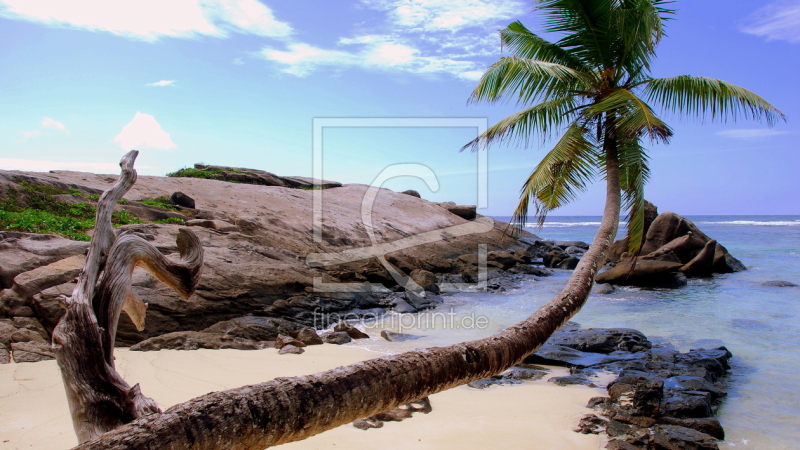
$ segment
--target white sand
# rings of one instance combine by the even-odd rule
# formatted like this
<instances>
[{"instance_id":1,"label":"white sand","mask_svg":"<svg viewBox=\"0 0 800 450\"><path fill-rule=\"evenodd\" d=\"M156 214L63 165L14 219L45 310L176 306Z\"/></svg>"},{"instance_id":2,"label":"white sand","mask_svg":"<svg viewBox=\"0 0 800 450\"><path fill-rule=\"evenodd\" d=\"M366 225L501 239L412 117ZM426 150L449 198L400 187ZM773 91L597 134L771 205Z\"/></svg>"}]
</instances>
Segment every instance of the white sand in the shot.
<instances>
[{"instance_id":1,"label":"white sand","mask_svg":"<svg viewBox=\"0 0 800 450\"><path fill-rule=\"evenodd\" d=\"M402 422L386 422L383 428L364 431L346 425L302 441L283 445L287 449L439 449L448 448L471 449L502 448L537 449L598 449L601 445L601 437L572 432L582 414L590 412L584 407L590 397L603 394L598 390L582 387L559 387L542 380L514 386L499 386L478 390L463 386L431 396L433 412L426 415L418 413ZM290 376L314 373L374 357L378 354L360 348L327 345L307 347L303 355L279 355L272 349L253 351L221 350L130 352L125 349L116 349L118 371L131 383L140 383L145 394L153 398L164 408L209 392L262 382L280 376ZM67 449L77 444L72 428L62 383L55 360L46 362L0 365L0 450L23 449Z\"/></svg>"}]
</instances>

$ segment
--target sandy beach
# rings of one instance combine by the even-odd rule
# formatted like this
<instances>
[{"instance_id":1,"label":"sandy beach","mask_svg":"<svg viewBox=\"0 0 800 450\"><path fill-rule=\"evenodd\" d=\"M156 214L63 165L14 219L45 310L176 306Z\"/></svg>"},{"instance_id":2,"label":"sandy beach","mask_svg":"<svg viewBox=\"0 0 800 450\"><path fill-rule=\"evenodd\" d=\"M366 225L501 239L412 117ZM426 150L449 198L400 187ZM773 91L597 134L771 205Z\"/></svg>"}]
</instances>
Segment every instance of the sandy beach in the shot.
<instances>
[{"instance_id":1,"label":"sandy beach","mask_svg":"<svg viewBox=\"0 0 800 450\"><path fill-rule=\"evenodd\" d=\"M463 386L431 396L433 411L428 415L418 414L402 422L388 422L383 428L364 431L346 425L302 441L283 445L287 449L357 448L362 449L439 449L443 448L484 449L498 446L528 449L596 449L601 447L601 437L594 435L582 435L572 431L581 415L590 412L584 406L589 398L603 394L600 390L581 386L559 387L541 380L513 386L497 386L482 390ZM165 408L206 393L265 381L277 377L314 373L382 355L360 348L327 344L309 347L303 355L280 355L273 349L255 351L217 350L138 352L116 349L117 369L130 383L140 383L144 392ZM77 445L56 361L0 365L0 450L33 449L65 449ZM556 370L551 376L563 375Z\"/></svg>"}]
</instances>

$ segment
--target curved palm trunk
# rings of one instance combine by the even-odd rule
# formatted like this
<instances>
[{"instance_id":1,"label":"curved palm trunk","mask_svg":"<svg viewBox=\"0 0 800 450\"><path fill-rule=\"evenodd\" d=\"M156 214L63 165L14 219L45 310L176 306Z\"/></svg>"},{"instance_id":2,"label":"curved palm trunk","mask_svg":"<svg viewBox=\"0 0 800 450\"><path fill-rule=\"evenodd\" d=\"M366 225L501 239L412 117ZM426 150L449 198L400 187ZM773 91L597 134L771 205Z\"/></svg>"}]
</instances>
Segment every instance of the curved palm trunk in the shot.
<instances>
[{"instance_id":1,"label":"curved palm trunk","mask_svg":"<svg viewBox=\"0 0 800 450\"><path fill-rule=\"evenodd\" d=\"M83 449L245 449L260 448L300 440L363 417L379 413L465 383L494 375L518 363L541 346L548 338L585 304L597 272L604 262L617 230L620 207L619 171L614 148L607 148L607 199L601 224L592 244L562 292L527 319L491 337L441 348L433 348L365 361L319 374L289 378L280 378L264 383L206 395L176 406L162 414L146 416L79 446Z\"/></svg>"}]
</instances>

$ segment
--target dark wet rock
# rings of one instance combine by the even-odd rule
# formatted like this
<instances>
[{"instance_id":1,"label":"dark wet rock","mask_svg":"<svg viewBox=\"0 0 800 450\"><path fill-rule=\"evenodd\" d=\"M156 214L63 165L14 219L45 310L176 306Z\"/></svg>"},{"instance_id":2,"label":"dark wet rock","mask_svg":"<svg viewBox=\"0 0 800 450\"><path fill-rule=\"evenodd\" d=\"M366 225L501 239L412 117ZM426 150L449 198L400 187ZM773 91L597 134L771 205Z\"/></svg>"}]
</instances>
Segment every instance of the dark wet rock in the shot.
<instances>
[{"instance_id":1,"label":"dark wet rock","mask_svg":"<svg viewBox=\"0 0 800 450\"><path fill-rule=\"evenodd\" d=\"M606 283L596 284L592 290L593 293L601 295L608 295L614 293L616 290L614 286L610 284Z\"/></svg>"},{"instance_id":2,"label":"dark wet rock","mask_svg":"<svg viewBox=\"0 0 800 450\"><path fill-rule=\"evenodd\" d=\"M709 435L720 440L725 440L725 435L724 430L720 423L717 419L711 418L687 419L682 419L670 417L659 417L658 422L662 424L673 425L693 429Z\"/></svg>"},{"instance_id":3,"label":"dark wet rock","mask_svg":"<svg viewBox=\"0 0 800 450\"><path fill-rule=\"evenodd\" d=\"M560 386L577 385L585 385L591 387L596 387L592 380L584 374L576 374L568 376L556 377L549 378L547 381L555 384Z\"/></svg>"},{"instance_id":4,"label":"dark wet rock","mask_svg":"<svg viewBox=\"0 0 800 450\"><path fill-rule=\"evenodd\" d=\"M191 197L181 192L178 191L171 194L170 198L170 202L174 205L194 209L195 207L195 200Z\"/></svg>"},{"instance_id":5,"label":"dark wet rock","mask_svg":"<svg viewBox=\"0 0 800 450\"><path fill-rule=\"evenodd\" d=\"M609 437L616 437L631 434L638 430L640 427L615 420L608 421L606 428L606 432Z\"/></svg>"},{"instance_id":6,"label":"dark wet rock","mask_svg":"<svg viewBox=\"0 0 800 450\"><path fill-rule=\"evenodd\" d=\"M654 427L653 443L655 449L674 450L718 450L718 446L715 439L709 435L693 429L689 428L672 425L658 425Z\"/></svg>"},{"instance_id":7,"label":"dark wet rock","mask_svg":"<svg viewBox=\"0 0 800 450\"><path fill-rule=\"evenodd\" d=\"M623 439L611 439L607 444L604 449L611 450L641 450L642 447L630 443Z\"/></svg>"},{"instance_id":8,"label":"dark wet rock","mask_svg":"<svg viewBox=\"0 0 800 450\"><path fill-rule=\"evenodd\" d=\"M289 336L296 336L299 331L304 327L302 325L283 319L275 317L244 316L235 319L219 322L201 331L208 333L222 333L230 336L258 342L261 341L274 341L281 334Z\"/></svg>"},{"instance_id":9,"label":"dark wet rock","mask_svg":"<svg viewBox=\"0 0 800 450\"><path fill-rule=\"evenodd\" d=\"M711 400L715 400L728 395L725 391L704 378L696 376L677 376L664 380L669 389L678 390L708 392L711 396Z\"/></svg>"},{"instance_id":10,"label":"dark wet rock","mask_svg":"<svg viewBox=\"0 0 800 450\"><path fill-rule=\"evenodd\" d=\"M438 280L435 274L429 271L422 269L415 269L409 275L412 280L423 289L428 292L435 294L440 294L440 289L438 285Z\"/></svg>"},{"instance_id":11,"label":"dark wet rock","mask_svg":"<svg viewBox=\"0 0 800 450\"><path fill-rule=\"evenodd\" d=\"M379 428L383 427L383 422L379 420L368 417L370 418L358 419L352 422L352 425L356 428L366 430L373 428Z\"/></svg>"},{"instance_id":12,"label":"dark wet rock","mask_svg":"<svg viewBox=\"0 0 800 450\"><path fill-rule=\"evenodd\" d=\"M552 248L542 257L542 261L545 267L550 268L558 268L560 263L566 259L571 257L559 248Z\"/></svg>"},{"instance_id":13,"label":"dark wet rock","mask_svg":"<svg viewBox=\"0 0 800 450\"><path fill-rule=\"evenodd\" d=\"M585 249L574 246L570 246L565 249L564 250L565 253L571 256L577 257L581 257L586 253Z\"/></svg>"},{"instance_id":14,"label":"dark wet rock","mask_svg":"<svg viewBox=\"0 0 800 450\"><path fill-rule=\"evenodd\" d=\"M433 308L443 303L444 299L440 296L431 292L424 292L419 295L411 291L406 291L402 294L406 302L418 311Z\"/></svg>"},{"instance_id":15,"label":"dark wet rock","mask_svg":"<svg viewBox=\"0 0 800 450\"><path fill-rule=\"evenodd\" d=\"M673 391L664 399L663 406L663 414L667 416L679 418L700 418L709 417L712 413L710 396L707 392L693 391Z\"/></svg>"},{"instance_id":16,"label":"dark wet rock","mask_svg":"<svg viewBox=\"0 0 800 450\"><path fill-rule=\"evenodd\" d=\"M503 270L507 270L513 267L518 264L525 264L524 260L513 253L506 251L492 251L487 254L487 261L491 262L495 262L501 265Z\"/></svg>"},{"instance_id":17,"label":"dark wet rock","mask_svg":"<svg viewBox=\"0 0 800 450\"><path fill-rule=\"evenodd\" d=\"M508 270L508 272L515 274L523 274L539 276L541 277L552 276L553 272L543 268L531 266L527 264L518 264Z\"/></svg>"},{"instance_id":18,"label":"dark wet rock","mask_svg":"<svg viewBox=\"0 0 800 450\"><path fill-rule=\"evenodd\" d=\"M302 348L293 344L288 344L281 347L280 346L279 354L283 355L284 354L300 354L304 353L305 350Z\"/></svg>"},{"instance_id":19,"label":"dark wet rock","mask_svg":"<svg viewBox=\"0 0 800 450\"><path fill-rule=\"evenodd\" d=\"M483 389L497 385L522 384L522 380L537 380L543 378L549 371L545 369L538 369L518 367L512 367L512 368L493 377L478 380L468 383L468 386L477 389Z\"/></svg>"},{"instance_id":20,"label":"dark wet rock","mask_svg":"<svg viewBox=\"0 0 800 450\"><path fill-rule=\"evenodd\" d=\"M311 328L304 328L298 332L296 339L306 345L320 345L324 343L315 330Z\"/></svg>"},{"instance_id":21,"label":"dark wet rock","mask_svg":"<svg viewBox=\"0 0 800 450\"><path fill-rule=\"evenodd\" d=\"M524 363L535 364L556 365L561 366L581 368L590 367L597 367L620 361L640 360L646 357L646 353L634 353L618 351L606 354L583 352L570 347L557 345L545 344L536 352L525 359Z\"/></svg>"},{"instance_id":22,"label":"dark wet rock","mask_svg":"<svg viewBox=\"0 0 800 450\"><path fill-rule=\"evenodd\" d=\"M300 341L289 336L279 334L275 340L274 348L281 349L286 346L290 345L296 347L304 347L307 345Z\"/></svg>"},{"instance_id":23,"label":"dark wet rock","mask_svg":"<svg viewBox=\"0 0 800 450\"><path fill-rule=\"evenodd\" d=\"M647 351L653 346L645 335L637 330L622 328L590 328L588 329L561 330L553 334L547 342L548 344L565 346L584 352L608 354L617 351L634 352L632 353Z\"/></svg>"},{"instance_id":24,"label":"dark wet rock","mask_svg":"<svg viewBox=\"0 0 800 450\"><path fill-rule=\"evenodd\" d=\"M407 190L400 193L408 195L418 198L421 198L421 196L419 192L415 190Z\"/></svg>"},{"instance_id":25,"label":"dark wet rock","mask_svg":"<svg viewBox=\"0 0 800 450\"><path fill-rule=\"evenodd\" d=\"M340 345L348 343L352 341L351 337L348 333L343 331L333 332L324 333L321 337L325 343Z\"/></svg>"},{"instance_id":26,"label":"dark wet rock","mask_svg":"<svg viewBox=\"0 0 800 450\"><path fill-rule=\"evenodd\" d=\"M553 244L565 250L570 247L575 247L584 250L588 250L590 246L588 243L581 241L557 241Z\"/></svg>"},{"instance_id":27,"label":"dark wet rock","mask_svg":"<svg viewBox=\"0 0 800 450\"><path fill-rule=\"evenodd\" d=\"M528 264L531 263L531 254L525 250L521 249L516 249L513 253L515 257L519 258L524 264Z\"/></svg>"},{"instance_id":28,"label":"dark wet rock","mask_svg":"<svg viewBox=\"0 0 800 450\"><path fill-rule=\"evenodd\" d=\"M381 337L388 341L393 342L401 342L419 339L423 336L413 335L411 334L394 332L386 330L382 330L381 333Z\"/></svg>"},{"instance_id":29,"label":"dark wet rock","mask_svg":"<svg viewBox=\"0 0 800 450\"><path fill-rule=\"evenodd\" d=\"M55 359L55 356L50 346L50 344L45 342L30 341L28 342L18 342L10 344L13 358L16 363L31 362L35 362Z\"/></svg>"},{"instance_id":30,"label":"dark wet rock","mask_svg":"<svg viewBox=\"0 0 800 450\"><path fill-rule=\"evenodd\" d=\"M661 286L672 279L674 273L683 265L679 262L673 262L654 260L645 260L638 257L635 262L623 261L612 268L598 274L596 278L596 282L601 283L647 287Z\"/></svg>"},{"instance_id":31,"label":"dark wet rock","mask_svg":"<svg viewBox=\"0 0 800 450\"><path fill-rule=\"evenodd\" d=\"M573 256L569 256L558 263L557 268L562 269L570 270L574 270L577 266L580 260Z\"/></svg>"},{"instance_id":32,"label":"dark wet rock","mask_svg":"<svg viewBox=\"0 0 800 450\"><path fill-rule=\"evenodd\" d=\"M334 332L344 332L348 334L352 339L368 339L369 335L363 332L357 328L351 325L344 322L341 322L334 327Z\"/></svg>"},{"instance_id":33,"label":"dark wet rock","mask_svg":"<svg viewBox=\"0 0 800 450\"><path fill-rule=\"evenodd\" d=\"M606 426L608 420L598 416L594 414L585 414L580 420L576 429L572 430L582 434L599 434Z\"/></svg>"},{"instance_id":34,"label":"dark wet rock","mask_svg":"<svg viewBox=\"0 0 800 450\"><path fill-rule=\"evenodd\" d=\"M780 280L770 280L772 281L767 281L762 283L762 286L771 287L797 287L798 285L794 283L788 281Z\"/></svg>"}]
</instances>

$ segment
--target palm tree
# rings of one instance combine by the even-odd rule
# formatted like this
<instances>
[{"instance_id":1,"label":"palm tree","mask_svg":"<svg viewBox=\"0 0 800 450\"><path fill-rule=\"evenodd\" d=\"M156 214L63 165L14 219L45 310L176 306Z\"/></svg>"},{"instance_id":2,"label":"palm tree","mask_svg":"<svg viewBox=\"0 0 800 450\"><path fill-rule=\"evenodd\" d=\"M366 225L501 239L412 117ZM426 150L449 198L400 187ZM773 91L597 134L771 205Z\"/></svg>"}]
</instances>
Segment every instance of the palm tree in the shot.
<instances>
[{"instance_id":1,"label":"palm tree","mask_svg":"<svg viewBox=\"0 0 800 450\"><path fill-rule=\"evenodd\" d=\"M648 175L647 156L640 142L645 136L657 141L667 141L673 132L655 114L645 99L680 113L709 113L715 118L735 118L739 115L766 119L770 125L783 114L755 94L719 80L687 76L654 80L648 75L654 51L663 34L662 24L672 12L662 7L664 0L541 0L538 9L546 15L545 30L563 35L557 43L549 43L516 22L501 32L502 39L515 56L501 59L484 75L472 98L477 101L495 101L513 93L521 104L538 103L498 123L468 146L517 138L526 143L534 130L548 134L559 127L567 130L527 180L514 218L517 224L524 224L530 202L534 203L540 221L551 210L572 199L598 172L606 177L607 195L603 218L594 241L562 292L525 320L490 337L469 342L379 358L314 375L278 379L260 384L206 395L174 407L162 414L125 383L112 383L105 396L92 396L91 388L75 390L76 418L100 422L84 430L82 449L177 448L259 448L299 440L350 421L378 413L464 383L499 373L532 353L582 307L614 236L623 202L630 211L631 242L641 242L643 187ZM73 335L97 327L87 304L67 314L82 326L60 324L58 359L63 368L72 363L67 346L79 344ZM106 373L115 373L104 352L92 352L91 348L104 348L99 330L92 331L96 345L85 345L79 355L95 356L95 365L106 365ZM99 382L84 370L73 370L79 379L65 385L92 386ZM120 300L101 303L116 306L110 317L116 321ZM119 404L109 413L109 397ZM97 410L115 417L97 417Z\"/></svg>"},{"instance_id":2,"label":"palm tree","mask_svg":"<svg viewBox=\"0 0 800 450\"><path fill-rule=\"evenodd\" d=\"M598 175L603 175L607 184L607 204L602 221L618 223L621 203L628 212L629 251L636 252L641 246L644 224L644 186L649 176L648 155L641 141L646 137L653 142L667 143L674 132L655 113L651 103L673 113L709 116L714 120L745 118L764 119L770 127L784 115L761 97L743 88L717 79L685 75L668 78L651 78L650 70L656 47L664 34L664 24L675 11L664 7L671 0L539 0L537 9L544 15L544 31L561 36L557 42L551 42L533 33L518 21L500 31L502 44L514 55L502 58L483 75L470 100L474 102L493 102L513 97L524 109L500 121L464 147L476 150L490 143L517 141L527 146L535 132L545 140L558 130L564 130L559 140L532 172L521 189L520 201L513 214L512 224L520 228L527 222L529 205L533 204L540 227L549 212L571 201ZM608 226L601 226L599 233L608 236Z\"/></svg>"}]
</instances>

